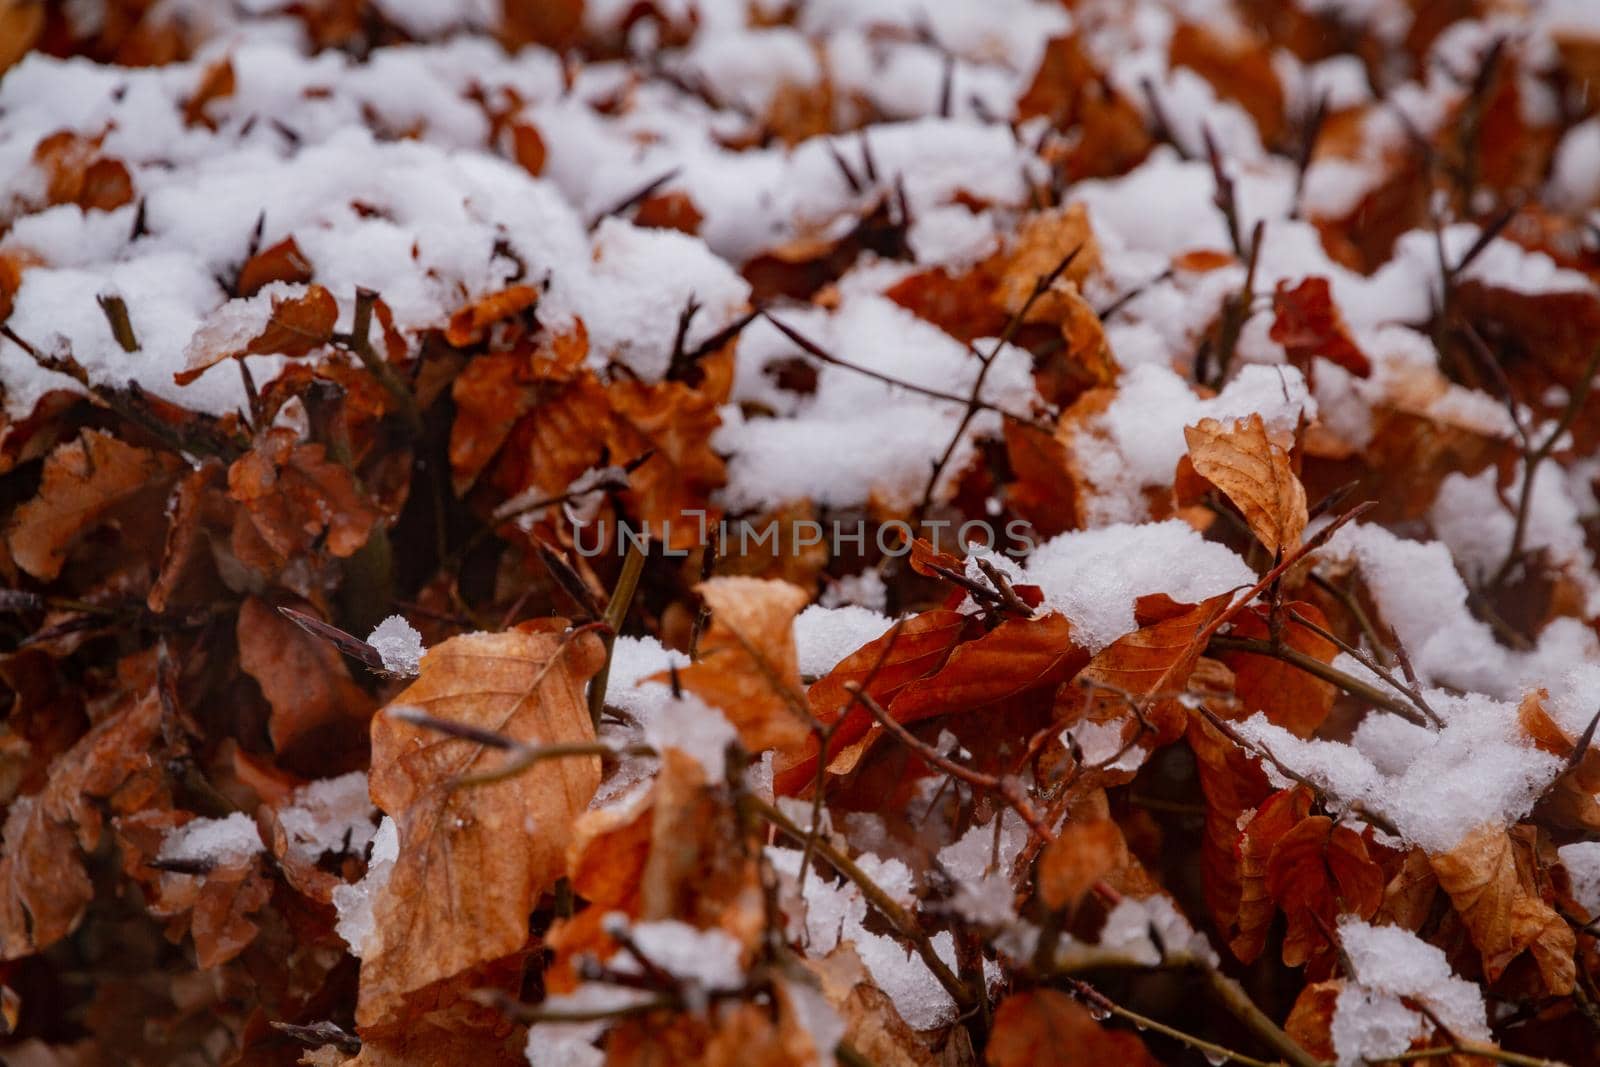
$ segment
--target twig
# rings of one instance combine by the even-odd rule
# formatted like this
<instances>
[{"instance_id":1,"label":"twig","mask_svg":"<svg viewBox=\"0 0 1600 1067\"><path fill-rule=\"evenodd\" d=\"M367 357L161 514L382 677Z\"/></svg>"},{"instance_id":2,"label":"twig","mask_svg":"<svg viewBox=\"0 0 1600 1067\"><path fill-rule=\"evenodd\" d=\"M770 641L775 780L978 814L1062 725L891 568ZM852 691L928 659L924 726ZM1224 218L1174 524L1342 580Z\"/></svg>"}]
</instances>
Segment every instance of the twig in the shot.
<instances>
[{"instance_id":1,"label":"twig","mask_svg":"<svg viewBox=\"0 0 1600 1067\"><path fill-rule=\"evenodd\" d=\"M1429 718L1407 703L1395 698L1385 691L1290 646L1267 640L1216 635L1209 643L1209 649L1225 652L1240 652L1264 656L1280 660L1333 685L1375 706L1398 715L1419 726L1428 726Z\"/></svg>"},{"instance_id":2,"label":"twig","mask_svg":"<svg viewBox=\"0 0 1600 1067\"><path fill-rule=\"evenodd\" d=\"M924 517L931 504L938 483L972 420L980 409L981 393L987 377L1003 347L1010 343L1030 312L1041 297L1049 291L1082 251L1081 243L1064 256L1053 269L1037 278L1025 301L1011 317L985 357L980 354L981 364L963 415L941 455L934 465L927 480L916 515L918 522Z\"/></svg>"},{"instance_id":3,"label":"twig","mask_svg":"<svg viewBox=\"0 0 1600 1067\"><path fill-rule=\"evenodd\" d=\"M635 594L645 559L645 549L639 541L629 540L629 546L617 584L608 603L602 620L607 630L602 637L604 644L604 662L591 680L588 693L589 712L594 728L598 733L602 713L616 635L620 630Z\"/></svg>"},{"instance_id":4,"label":"twig","mask_svg":"<svg viewBox=\"0 0 1600 1067\"><path fill-rule=\"evenodd\" d=\"M963 1011L972 1009L977 1003L972 993L937 953L913 915L892 898L856 864L827 841L819 839L816 844L816 852L844 877L858 887L866 899L901 936L910 942L936 979ZM808 834L774 806L756 796L747 793L741 798L744 805L796 842L804 842Z\"/></svg>"},{"instance_id":5,"label":"twig","mask_svg":"<svg viewBox=\"0 0 1600 1067\"><path fill-rule=\"evenodd\" d=\"M1201 1052L1214 1062L1235 1062L1248 1067L1275 1067L1271 1063L1248 1056L1221 1045L1207 1041L1120 1005L1081 979L1068 979L1068 984L1080 998L1091 1003L1097 1008L1132 1023L1142 1030L1153 1030Z\"/></svg>"},{"instance_id":6,"label":"twig","mask_svg":"<svg viewBox=\"0 0 1600 1067\"><path fill-rule=\"evenodd\" d=\"M356 355L363 365L396 402L403 417L412 431L420 436L424 428L421 414L414 393L399 377L392 366L380 356L371 343L370 330L374 307L378 295L377 291L358 286L355 292L355 304L352 329L349 335L333 338Z\"/></svg>"},{"instance_id":7,"label":"twig","mask_svg":"<svg viewBox=\"0 0 1600 1067\"><path fill-rule=\"evenodd\" d=\"M1391 671L1369 654L1290 608L1288 614L1291 620L1317 634L1354 658L1397 691L1406 696L1417 710L1425 716L1437 727L1443 727L1443 721L1427 702L1420 689L1414 682L1405 682L1395 678Z\"/></svg>"},{"instance_id":8,"label":"twig","mask_svg":"<svg viewBox=\"0 0 1600 1067\"><path fill-rule=\"evenodd\" d=\"M125 353L131 353L140 351L140 345L132 326L127 306L124 298L116 294L100 294L95 298L106 318L114 338Z\"/></svg>"}]
</instances>

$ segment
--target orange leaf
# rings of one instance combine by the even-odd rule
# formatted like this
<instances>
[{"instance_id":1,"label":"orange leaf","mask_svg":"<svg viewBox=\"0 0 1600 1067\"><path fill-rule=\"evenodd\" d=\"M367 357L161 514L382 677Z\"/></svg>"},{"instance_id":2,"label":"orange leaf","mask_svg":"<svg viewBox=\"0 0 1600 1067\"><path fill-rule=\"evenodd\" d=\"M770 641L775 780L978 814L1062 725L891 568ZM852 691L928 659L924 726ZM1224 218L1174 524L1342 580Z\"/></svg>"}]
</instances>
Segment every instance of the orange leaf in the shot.
<instances>
[{"instance_id":1,"label":"orange leaf","mask_svg":"<svg viewBox=\"0 0 1600 1067\"><path fill-rule=\"evenodd\" d=\"M1033 690L1056 686L1079 671L1088 660L1088 654L1073 641L1070 622L1063 616L1053 612L1038 618L1009 618L987 634L958 646L938 672L911 683L890 703L888 709L897 722L906 723L936 715L976 710Z\"/></svg>"},{"instance_id":2,"label":"orange leaf","mask_svg":"<svg viewBox=\"0 0 1600 1067\"><path fill-rule=\"evenodd\" d=\"M1180 605L1177 612L1125 635L1096 655L1082 671L1080 678L1132 695L1145 698L1180 691L1203 651L1198 638L1229 604L1232 593L1223 593L1192 606Z\"/></svg>"},{"instance_id":3,"label":"orange leaf","mask_svg":"<svg viewBox=\"0 0 1600 1067\"><path fill-rule=\"evenodd\" d=\"M1277 904L1267 889L1266 878L1269 861L1277 844L1309 814L1312 798L1302 786L1275 793L1263 802L1241 832L1238 843L1240 890L1236 921L1230 947L1240 961L1247 964L1255 961L1263 950L1271 923L1277 911Z\"/></svg>"},{"instance_id":4,"label":"orange leaf","mask_svg":"<svg viewBox=\"0 0 1600 1067\"><path fill-rule=\"evenodd\" d=\"M397 822L400 849L389 879L374 900L374 933L363 953L356 1017L365 1028L400 1016L406 997L428 985L521 950L528 938L528 919L542 893L564 872L564 854L576 817L586 809L600 781L600 759L590 756L545 760L504 781L456 789L455 778L491 770L505 758L481 745L381 715L372 720L372 800ZM603 659L599 641L591 635L566 636L518 631L457 636L428 651L417 680L394 698L390 707L417 707L436 718L498 732L529 746L594 740L583 687Z\"/></svg>"},{"instance_id":5,"label":"orange leaf","mask_svg":"<svg viewBox=\"0 0 1600 1067\"><path fill-rule=\"evenodd\" d=\"M1339 692L1335 686L1276 658L1244 652L1226 652L1220 658L1235 673L1235 693L1248 711L1265 713L1269 720L1302 737L1310 737L1327 717ZM1284 644L1323 663L1331 663L1338 654L1338 646L1295 620L1296 614L1327 630L1327 619L1315 605L1302 601L1285 603L1280 637ZM1268 609L1257 605L1234 617L1231 634L1238 637L1269 639Z\"/></svg>"},{"instance_id":6,"label":"orange leaf","mask_svg":"<svg viewBox=\"0 0 1600 1067\"><path fill-rule=\"evenodd\" d=\"M235 73L230 59L226 56L210 65L203 71L200 82L195 92L184 104L183 112L186 126L202 125L212 130L216 130L216 124L206 113L207 106L213 101L230 97L234 94L236 87Z\"/></svg>"},{"instance_id":7,"label":"orange leaf","mask_svg":"<svg viewBox=\"0 0 1600 1067\"><path fill-rule=\"evenodd\" d=\"M1200 785L1206 801L1205 835L1200 845L1206 900L1217 926L1226 932L1237 920L1241 891L1239 819L1243 812L1262 803L1272 792L1259 765L1197 712L1189 712L1187 739L1195 756Z\"/></svg>"},{"instance_id":8,"label":"orange leaf","mask_svg":"<svg viewBox=\"0 0 1600 1067\"><path fill-rule=\"evenodd\" d=\"M278 429L263 435L254 448L232 464L228 472L229 495L244 506L244 517L252 524L255 534L274 552L285 560L321 541L332 555L347 559L365 544L381 515L359 490L349 469L326 458L323 444L298 444L292 430Z\"/></svg>"},{"instance_id":9,"label":"orange leaf","mask_svg":"<svg viewBox=\"0 0 1600 1067\"><path fill-rule=\"evenodd\" d=\"M320 285L310 285L298 296L274 296L265 322L255 327L252 308L230 302L219 309L193 336L186 351L186 367L173 376L178 385L187 385L211 367L229 358L251 355L277 354L292 357L303 356L331 341L338 312L337 304L330 292ZM248 341L240 341L241 328L257 330Z\"/></svg>"},{"instance_id":10,"label":"orange leaf","mask_svg":"<svg viewBox=\"0 0 1600 1067\"><path fill-rule=\"evenodd\" d=\"M485 296L457 310L451 315L445 333L446 340L454 347L465 347L483 339L489 326L522 313L536 304L540 295L537 287L529 285L515 285Z\"/></svg>"},{"instance_id":11,"label":"orange leaf","mask_svg":"<svg viewBox=\"0 0 1600 1067\"><path fill-rule=\"evenodd\" d=\"M310 282L313 274L311 266L292 236L254 254L241 268L236 285L238 296L249 298L267 285L275 282L302 285Z\"/></svg>"},{"instance_id":12,"label":"orange leaf","mask_svg":"<svg viewBox=\"0 0 1600 1067\"><path fill-rule=\"evenodd\" d=\"M1485 974L1494 982L1523 951L1531 951L1549 995L1569 995L1574 983L1576 938L1571 928L1540 896L1530 862L1520 854L1508 832L1492 825L1475 831L1448 853L1429 857L1442 889L1447 893L1482 958Z\"/></svg>"},{"instance_id":13,"label":"orange leaf","mask_svg":"<svg viewBox=\"0 0 1600 1067\"><path fill-rule=\"evenodd\" d=\"M801 684L792 627L794 617L810 598L804 591L784 581L740 577L718 577L696 585L711 613L711 624L701 639L699 659L678 673L682 686L723 711L738 731L742 742L753 753L772 748L781 752L797 750L810 735L808 709ZM669 680L663 673L654 680Z\"/></svg>"},{"instance_id":14,"label":"orange leaf","mask_svg":"<svg viewBox=\"0 0 1600 1067\"><path fill-rule=\"evenodd\" d=\"M1100 1026L1082 1004L1063 993L1050 989L1039 989L1010 995L997 1009L985 1058L988 1067L1028 1067L1045 1062L1066 1067L1157 1067L1157 1062L1136 1035L1123 1031L1110 1031Z\"/></svg>"},{"instance_id":15,"label":"orange leaf","mask_svg":"<svg viewBox=\"0 0 1600 1067\"><path fill-rule=\"evenodd\" d=\"M1551 825L1582 831L1600 830L1600 804L1595 797L1600 791L1600 753L1592 740L1574 766L1566 768L1540 797L1535 809L1536 815ZM1544 689L1529 691L1520 703L1518 711L1519 724L1539 749L1570 762L1578 746L1544 709L1543 702L1549 695Z\"/></svg>"},{"instance_id":16,"label":"orange leaf","mask_svg":"<svg viewBox=\"0 0 1600 1067\"><path fill-rule=\"evenodd\" d=\"M1063 826L1058 836L1046 846L1038 866L1038 890L1041 898L1050 909L1074 908L1098 881L1128 862L1128 848L1122 832L1115 822L1107 817L1086 821L1070 821Z\"/></svg>"},{"instance_id":17,"label":"orange leaf","mask_svg":"<svg viewBox=\"0 0 1600 1067\"><path fill-rule=\"evenodd\" d=\"M1248 419L1236 421L1231 427L1209 418L1185 430L1188 454L1196 472L1214 484L1240 510L1255 537L1270 553L1288 552L1298 547L1308 519L1305 489L1293 470L1288 452L1270 439L1260 415L1253 412Z\"/></svg>"},{"instance_id":18,"label":"orange leaf","mask_svg":"<svg viewBox=\"0 0 1600 1067\"><path fill-rule=\"evenodd\" d=\"M1308 816L1279 839L1268 858L1265 880L1266 889L1283 909L1288 921L1283 950L1283 963L1295 967L1332 948L1324 931L1333 929L1340 915L1353 914L1363 919L1370 918L1381 902L1385 882L1382 869L1368 854L1364 837L1324 816Z\"/></svg>"},{"instance_id":19,"label":"orange leaf","mask_svg":"<svg viewBox=\"0 0 1600 1067\"><path fill-rule=\"evenodd\" d=\"M903 688L943 666L965 631L971 617L949 610L937 609L913 617L849 655L810 687L807 696L813 714L824 725L834 723L849 706L844 722L835 727L828 752L828 761L866 735L874 720L865 707L851 706L852 696L846 683L856 683L879 704L888 705ZM809 741L805 755L788 762L780 757L775 764L775 791L784 795L800 792L815 779L816 742Z\"/></svg>"},{"instance_id":20,"label":"orange leaf","mask_svg":"<svg viewBox=\"0 0 1600 1067\"><path fill-rule=\"evenodd\" d=\"M30 575L47 581L58 577L73 548L85 536L111 518L126 505L135 504L151 493L164 493L168 475L175 463L170 455L153 453L126 443L101 430L85 429L78 439L57 447L45 461L42 480L34 498L16 509L5 529L5 541L16 564Z\"/></svg>"},{"instance_id":21,"label":"orange leaf","mask_svg":"<svg viewBox=\"0 0 1600 1067\"><path fill-rule=\"evenodd\" d=\"M1274 318L1269 337L1285 347L1290 363L1303 369L1308 368L1313 357L1319 356L1337 364L1357 377L1366 378L1371 374L1371 362L1353 341L1337 307L1332 301L1327 278L1310 276L1291 289L1285 279L1276 284L1273 298Z\"/></svg>"},{"instance_id":22,"label":"orange leaf","mask_svg":"<svg viewBox=\"0 0 1600 1067\"><path fill-rule=\"evenodd\" d=\"M687 193L680 190L654 194L642 200L634 215L633 222L636 226L670 229L692 235L698 234L703 216Z\"/></svg>"}]
</instances>

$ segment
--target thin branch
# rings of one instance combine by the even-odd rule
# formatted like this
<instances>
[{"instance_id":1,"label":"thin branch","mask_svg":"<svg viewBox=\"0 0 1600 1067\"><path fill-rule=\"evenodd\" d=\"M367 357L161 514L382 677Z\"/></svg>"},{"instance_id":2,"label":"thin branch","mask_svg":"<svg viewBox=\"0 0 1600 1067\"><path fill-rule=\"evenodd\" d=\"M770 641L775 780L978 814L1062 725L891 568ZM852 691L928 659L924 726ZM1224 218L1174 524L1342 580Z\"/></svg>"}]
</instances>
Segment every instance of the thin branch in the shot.
<instances>
[{"instance_id":1,"label":"thin branch","mask_svg":"<svg viewBox=\"0 0 1600 1067\"><path fill-rule=\"evenodd\" d=\"M1212 637L1208 647L1219 652L1240 652L1268 657L1279 660L1336 686L1347 693L1384 710L1394 713L1419 726L1428 726L1429 718L1411 705L1361 679L1355 677L1293 647L1268 640L1227 636Z\"/></svg>"},{"instance_id":2,"label":"thin branch","mask_svg":"<svg viewBox=\"0 0 1600 1067\"><path fill-rule=\"evenodd\" d=\"M645 550L639 541L630 540L629 547L617 585L607 605L602 621L606 629L602 639L604 643L604 661L590 682L588 693L588 706L594 729L598 732L604 704L616 634L620 631L634 597L645 560Z\"/></svg>"},{"instance_id":3,"label":"thin branch","mask_svg":"<svg viewBox=\"0 0 1600 1067\"><path fill-rule=\"evenodd\" d=\"M358 286L355 293L355 305L352 329L349 335L335 338L335 342L341 344L356 355L363 365L396 402L403 417L412 431L420 435L424 428L421 413L414 394L386 359L382 358L373 346L370 337L371 322L378 292Z\"/></svg>"},{"instance_id":4,"label":"thin branch","mask_svg":"<svg viewBox=\"0 0 1600 1067\"><path fill-rule=\"evenodd\" d=\"M1249 1067L1275 1067L1270 1062L1251 1057L1221 1045L1207 1041L1118 1004L1081 979L1068 979L1068 984L1078 996L1100 1010L1126 1020L1142 1030L1150 1030L1160 1033L1200 1052L1213 1062L1233 1062Z\"/></svg>"}]
</instances>

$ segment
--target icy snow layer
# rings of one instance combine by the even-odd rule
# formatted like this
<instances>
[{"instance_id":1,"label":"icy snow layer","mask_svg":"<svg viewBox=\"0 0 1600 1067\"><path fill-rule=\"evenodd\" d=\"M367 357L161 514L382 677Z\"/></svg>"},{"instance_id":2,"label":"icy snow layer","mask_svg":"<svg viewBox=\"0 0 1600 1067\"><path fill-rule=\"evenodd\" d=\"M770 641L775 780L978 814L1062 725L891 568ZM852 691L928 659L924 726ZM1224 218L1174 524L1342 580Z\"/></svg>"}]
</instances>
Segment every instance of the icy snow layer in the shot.
<instances>
[{"instance_id":1,"label":"icy snow layer","mask_svg":"<svg viewBox=\"0 0 1600 1067\"><path fill-rule=\"evenodd\" d=\"M1402 996L1427 1008L1452 1034L1479 1041L1489 1038L1483 996L1477 985L1453 975L1443 951L1400 927L1372 925L1348 918L1339 925L1340 942L1351 963L1351 980L1338 994L1330 1032L1340 1067L1396 1056L1410 1048L1412 1040L1429 1032L1433 1026L1427 1017L1403 1004Z\"/></svg>"}]
</instances>

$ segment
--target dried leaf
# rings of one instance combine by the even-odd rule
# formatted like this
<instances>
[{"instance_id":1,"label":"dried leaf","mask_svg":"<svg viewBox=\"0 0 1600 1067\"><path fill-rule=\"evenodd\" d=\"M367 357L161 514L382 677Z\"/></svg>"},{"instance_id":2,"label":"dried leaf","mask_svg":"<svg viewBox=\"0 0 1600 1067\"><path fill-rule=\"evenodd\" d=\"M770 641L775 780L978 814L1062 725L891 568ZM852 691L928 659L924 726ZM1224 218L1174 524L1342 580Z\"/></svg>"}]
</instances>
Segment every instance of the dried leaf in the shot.
<instances>
[{"instance_id":1,"label":"dried leaf","mask_svg":"<svg viewBox=\"0 0 1600 1067\"><path fill-rule=\"evenodd\" d=\"M294 237L290 236L266 249L259 251L244 263L240 270L236 285L237 295L247 298L253 296L268 284L279 282L294 285L308 284L313 276L312 266L300 249Z\"/></svg>"},{"instance_id":2,"label":"dried leaf","mask_svg":"<svg viewBox=\"0 0 1600 1067\"><path fill-rule=\"evenodd\" d=\"M294 432L280 428L260 437L255 448L233 463L228 472L229 495L241 504L256 535L280 558L287 559L321 541L332 555L347 559L367 542L381 514L362 496L349 469L328 459L323 444L298 444Z\"/></svg>"},{"instance_id":3,"label":"dried leaf","mask_svg":"<svg viewBox=\"0 0 1600 1067\"><path fill-rule=\"evenodd\" d=\"M241 606L237 627L241 668L258 682L272 709L268 730L277 753L344 751L364 732L373 707L372 699L351 679L343 657L332 645L313 636L262 601L251 596Z\"/></svg>"},{"instance_id":4,"label":"dried leaf","mask_svg":"<svg viewBox=\"0 0 1600 1067\"><path fill-rule=\"evenodd\" d=\"M1181 610L1123 636L1095 656L1081 672L1080 679L1137 697L1146 698L1171 695L1182 690L1204 648L1198 638L1230 603L1232 593L1223 593L1195 605L1180 605Z\"/></svg>"},{"instance_id":5,"label":"dried leaf","mask_svg":"<svg viewBox=\"0 0 1600 1067\"><path fill-rule=\"evenodd\" d=\"M94 893L79 852L92 852L100 840L105 806L116 812L135 809L159 802L162 771L149 752L160 736L161 702L147 680L141 695L126 694L90 731L52 765L48 784L42 792L10 803L0 846L0 959L15 959L32 954L68 935L77 924Z\"/></svg>"},{"instance_id":6,"label":"dried leaf","mask_svg":"<svg viewBox=\"0 0 1600 1067\"><path fill-rule=\"evenodd\" d=\"M1265 869L1265 888L1283 910L1288 921L1283 948L1283 962L1296 967L1331 949L1324 931L1334 929L1340 916L1353 915L1364 920L1373 916L1381 901L1385 882L1382 870L1369 854L1363 836L1322 816L1307 816L1278 839L1271 849Z\"/></svg>"},{"instance_id":7,"label":"dried leaf","mask_svg":"<svg viewBox=\"0 0 1600 1067\"><path fill-rule=\"evenodd\" d=\"M1052 989L1038 989L1009 996L997 1009L985 1060L989 1067L1024 1067L1047 1062L1067 1067L1102 1067L1110 1063L1124 1067L1156 1067L1157 1062L1138 1038L1129 1032L1107 1030L1098 1024L1085 1006L1065 994Z\"/></svg>"},{"instance_id":8,"label":"dried leaf","mask_svg":"<svg viewBox=\"0 0 1600 1067\"><path fill-rule=\"evenodd\" d=\"M460 308L451 315L445 333L446 340L455 347L464 347L482 341L489 327L494 324L524 313L537 304L540 294L538 287L527 285L514 285L485 296Z\"/></svg>"},{"instance_id":9,"label":"dried leaf","mask_svg":"<svg viewBox=\"0 0 1600 1067\"><path fill-rule=\"evenodd\" d=\"M1253 414L1229 426L1210 418L1185 429L1189 458L1197 472L1217 487L1240 510L1255 537L1271 553L1289 552L1298 546L1309 518L1305 490L1293 469L1288 451L1271 440L1259 414Z\"/></svg>"},{"instance_id":10,"label":"dried leaf","mask_svg":"<svg viewBox=\"0 0 1600 1067\"><path fill-rule=\"evenodd\" d=\"M374 802L397 822L401 848L389 880L374 902L375 940L363 955L357 1021L366 1028L397 1016L408 994L521 949L528 938L528 918L540 896L564 870L564 854L576 817L586 808L601 778L598 757L584 756L542 761L506 781L457 789L457 777L490 771L504 757L475 742L447 737L383 714L373 721L371 791ZM583 687L603 659L598 638L512 631L454 637L426 653L418 679L394 698L392 707L417 707L435 718L498 732L522 744L534 746L593 740Z\"/></svg>"},{"instance_id":11,"label":"dried leaf","mask_svg":"<svg viewBox=\"0 0 1600 1067\"><path fill-rule=\"evenodd\" d=\"M90 532L115 517L116 510L152 492L161 493L175 464L171 455L151 452L126 443L99 429L85 429L77 439L55 449L45 461L42 479L36 497L17 508L6 528L5 539L13 559L25 572L45 581L56 579L74 547Z\"/></svg>"},{"instance_id":12,"label":"dried leaf","mask_svg":"<svg viewBox=\"0 0 1600 1067\"><path fill-rule=\"evenodd\" d=\"M696 586L711 613L711 624L702 637L697 661L678 673L681 686L722 710L738 731L743 745L754 754L770 748L785 752L796 752L810 735L809 711L801 684L792 627L794 617L811 599L804 591L783 581L735 577L713 578ZM663 673L654 680L669 681Z\"/></svg>"},{"instance_id":13,"label":"dried leaf","mask_svg":"<svg viewBox=\"0 0 1600 1067\"><path fill-rule=\"evenodd\" d=\"M1219 657L1235 674L1234 692L1248 711L1265 713L1269 720L1303 738L1310 738L1326 718L1339 692L1335 686L1277 658L1245 652L1226 652ZM1302 600L1282 604L1280 639L1286 646L1323 663L1332 663L1340 651L1336 645L1311 629L1294 621L1297 615L1327 630L1327 620L1316 606ZM1233 618L1231 635L1244 638L1267 639L1272 635L1266 608L1258 606L1244 611Z\"/></svg>"},{"instance_id":14,"label":"dried leaf","mask_svg":"<svg viewBox=\"0 0 1600 1067\"><path fill-rule=\"evenodd\" d=\"M1371 374L1371 363L1353 340L1338 308L1332 301L1327 278L1312 275L1290 289L1286 280L1280 280L1275 287L1273 299L1274 319L1269 336L1284 347L1292 365L1308 371L1313 358L1319 356L1337 364L1357 377L1366 378Z\"/></svg>"},{"instance_id":15,"label":"dried leaf","mask_svg":"<svg viewBox=\"0 0 1600 1067\"><path fill-rule=\"evenodd\" d=\"M1107 817L1084 821L1070 821L1063 826L1058 836L1046 846L1041 856L1037 872L1039 896L1051 909L1074 908L1098 881L1128 862L1128 848L1122 832L1115 822Z\"/></svg>"},{"instance_id":16,"label":"dried leaf","mask_svg":"<svg viewBox=\"0 0 1600 1067\"><path fill-rule=\"evenodd\" d=\"M1441 888L1447 893L1482 958L1485 974L1494 982L1523 951L1531 951L1548 994L1556 996L1570 994L1574 983L1576 938L1571 928L1541 897L1528 861L1519 855L1511 835L1496 826L1486 826L1474 832L1448 853L1429 857Z\"/></svg>"},{"instance_id":17,"label":"dried leaf","mask_svg":"<svg viewBox=\"0 0 1600 1067\"><path fill-rule=\"evenodd\" d=\"M174 374L174 382L186 386L215 364L234 357L275 354L291 357L303 356L331 341L338 312L337 304L330 292L320 285L309 285L301 294L274 296L265 323L256 328L253 319L245 319L255 313L231 303L223 305L192 338L186 351L186 368ZM241 337L241 326L247 330L255 327L256 331L247 341Z\"/></svg>"},{"instance_id":18,"label":"dried leaf","mask_svg":"<svg viewBox=\"0 0 1600 1067\"><path fill-rule=\"evenodd\" d=\"M980 709L1003 701L1012 700L1029 691L1052 688L1078 672L1088 660L1088 654L1072 640L1072 626L1063 615L1053 612L1037 618L1009 618L987 634L957 646L938 672L908 684L889 704L889 711L898 722L907 723L936 715Z\"/></svg>"},{"instance_id":19,"label":"dried leaf","mask_svg":"<svg viewBox=\"0 0 1600 1067\"><path fill-rule=\"evenodd\" d=\"M1253 963L1264 949L1269 929L1278 909L1277 902L1268 890L1266 881L1269 862L1278 843L1309 814L1313 797L1302 787L1276 792L1264 801L1240 832L1238 844L1239 862L1239 894L1237 917L1229 944L1235 956L1243 963Z\"/></svg>"}]
</instances>

